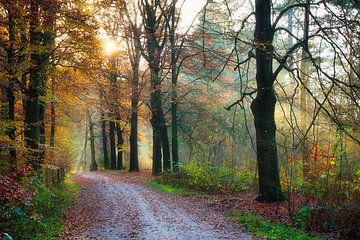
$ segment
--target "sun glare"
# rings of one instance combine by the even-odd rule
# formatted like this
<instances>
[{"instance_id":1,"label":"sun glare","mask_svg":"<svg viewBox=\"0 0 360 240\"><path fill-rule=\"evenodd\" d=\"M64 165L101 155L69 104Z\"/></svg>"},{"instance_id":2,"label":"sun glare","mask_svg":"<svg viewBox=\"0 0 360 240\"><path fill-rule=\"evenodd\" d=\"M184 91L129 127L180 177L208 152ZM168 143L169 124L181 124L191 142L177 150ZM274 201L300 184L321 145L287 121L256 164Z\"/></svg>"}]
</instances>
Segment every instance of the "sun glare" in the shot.
<instances>
[{"instance_id":1,"label":"sun glare","mask_svg":"<svg viewBox=\"0 0 360 240\"><path fill-rule=\"evenodd\" d=\"M104 41L104 49L106 54L109 55L110 55L118 50L119 50L119 46L118 45L115 41L108 39Z\"/></svg>"}]
</instances>

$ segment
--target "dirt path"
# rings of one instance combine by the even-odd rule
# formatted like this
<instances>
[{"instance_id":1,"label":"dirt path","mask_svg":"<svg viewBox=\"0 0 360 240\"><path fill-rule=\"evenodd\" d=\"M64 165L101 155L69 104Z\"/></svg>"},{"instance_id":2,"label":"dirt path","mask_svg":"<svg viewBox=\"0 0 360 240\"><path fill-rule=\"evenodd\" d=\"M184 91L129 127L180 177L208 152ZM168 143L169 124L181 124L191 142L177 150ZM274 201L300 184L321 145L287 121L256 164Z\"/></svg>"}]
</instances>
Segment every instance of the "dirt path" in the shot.
<instances>
[{"instance_id":1,"label":"dirt path","mask_svg":"<svg viewBox=\"0 0 360 240\"><path fill-rule=\"evenodd\" d=\"M234 227L226 221L225 217L219 213L207 208L202 202L190 198L174 196L152 190L140 184L132 183L120 177L107 175L100 173L82 173L75 176L75 181L82 185L82 189L76 202L66 218L66 229L61 239L95 239L108 240L117 239L142 239L155 240L182 239L186 240L199 239L252 239L249 235Z\"/></svg>"}]
</instances>

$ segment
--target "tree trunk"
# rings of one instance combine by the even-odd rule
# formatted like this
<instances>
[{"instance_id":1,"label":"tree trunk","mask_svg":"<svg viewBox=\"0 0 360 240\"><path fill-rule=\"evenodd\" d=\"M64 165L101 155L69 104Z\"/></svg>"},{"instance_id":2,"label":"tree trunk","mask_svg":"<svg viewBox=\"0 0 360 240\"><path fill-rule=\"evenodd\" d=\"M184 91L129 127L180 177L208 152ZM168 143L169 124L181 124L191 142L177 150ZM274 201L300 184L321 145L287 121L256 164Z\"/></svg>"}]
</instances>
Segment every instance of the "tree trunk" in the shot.
<instances>
[{"instance_id":1,"label":"tree trunk","mask_svg":"<svg viewBox=\"0 0 360 240\"><path fill-rule=\"evenodd\" d=\"M132 102L132 111L131 122L130 141L130 162L129 171L131 172L135 172L139 171L138 156L138 118L137 105L138 107L137 101Z\"/></svg>"},{"instance_id":2,"label":"tree trunk","mask_svg":"<svg viewBox=\"0 0 360 240\"><path fill-rule=\"evenodd\" d=\"M84 169L86 172L87 168L87 151L88 135L88 123L86 123L85 128L85 135L84 148L83 153L84 153L83 157L84 165ZM82 162L81 160L80 162Z\"/></svg>"},{"instance_id":3,"label":"tree trunk","mask_svg":"<svg viewBox=\"0 0 360 240\"><path fill-rule=\"evenodd\" d=\"M139 74L140 52L140 47L137 40L135 40L135 49L133 55L132 69L133 71L132 87L131 106L131 119L130 142L130 162L129 171L134 172L139 171L138 154L138 113L139 91ZM138 31L135 28L134 31ZM134 32L133 34L138 34Z\"/></svg>"},{"instance_id":4,"label":"tree trunk","mask_svg":"<svg viewBox=\"0 0 360 240\"><path fill-rule=\"evenodd\" d=\"M161 139L163 158L163 169L166 171L170 171L171 169L171 162L170 147L166 122L162 108L161 106L160 117L160 127Z\"/></svg>"},{"instance_id":5,"label":"tree trunk","mask_svg":"<svg viewBox=\"0 0 360 240\"><path fill-rule=\"evenodd\" d=\"M110 143L110 169L115 170L116 168L116 149L115 132L115 123L111 116L110 118L109 116L110 121L109 119L110 137L109 135Z\"/></svg>"},{"instance_id":6,"label":"tree trunk","mask_svg":"<svg viewBox=\"0 0 360 240\"><path fill-rule=\"evenodd\" d=\"M153 160L152 173L155 177L161 174L162 172L161 157L162 159L161 148L161 142L160 133L159 129L154 129L153 127Z\"/></svg>"},{"instance_id":7,"label":"tree trunk","mask_svg":"<svg viewBox=\"0 0 360 240\"><path fill-rule=\"evenodd\" d=\"M88 112L89 129L90 139L90 148L91 156L90 171L97 171L98 167L96 162L95 147L95 142L94 129L94 125L91 116L90 112Z\"/></svg>"},{"instance_id":8,"label":"tree trunk","mask_svg":"<svg viewBox=\"0 0 360 240\"><path fill-rule=\"evenodd\" d=\"M308 46L309 24L309 8L310 4L309 0L307 0L307 6L305 7L304 18L304 28L303 33L304 43L302 51L300 67L300 77L301 81L300 86L300 129L304 135L308 127L307 114L308 102L308 98L306 90L307 86L308 88L310 71L309 72L310 63L308 51L309 51ZM301 156L303 163L303 176L305 180L309 180L310 176L309 175L311 171L310 162L310 156L308 148L307 140L307 136L305 136L301 139L300 150Z\"/></svg>"},{"instance_id":9,"label":"tree trunk","mask_svg":"<svg viewBox=\"0 0 360 240\"><path fill-rule=\"evenodd\" d=\"M50 106L51 110L50 123L50 147L53 148L55 147L55 140L56 122L56 113L55 106L56 108L55 95L54 84L54 80L53 78L52 85L52 100Z\"/></svg>"},{"instance_id":10,"label":"tree trunk","mask_svg":"<svg viewBox=\"0 0 360 240\"><path fill-rule=\"evenodd\" d=\"M45 138L45 114L46 104L45 100L41 99L39 102L40 106L39 104L39 149L40 147L39 154L39 160L42 162L44 160L45 156L45 143L46 145ZM43 98L45 97L44 93L42 93L41 96Z\"/></svg>"},{"instance_id":11,"label":"tree trunk","mask_svg":"<svg viewBox=\"0 0 360 240\"><path fill-rule=\"evenodd\" d=\"M103 102L104 96L103 90L100 90L100 99L101 105L100 114L101 120L100 118L101 123L101 127L102 143L102 150L103 154L104 166L105 169L109 169L109 161L108 150L107 141L106 122L104 110L104 106Z\"/></svg>"},{"instance_id":12,"label":"tree trunk","mask_svg":"<svg viewBox=\"0 0 360 240\"><path fill-rule=\"evenodd\" d=\"M45 48L41 54L41 72L42 70L41 79L39 90L40 97L39 116L39 138L40 148L39 157L42 162L45 157L45 147L46 143L45 134L45 121L46 99L46 85L53 69L51 65L50 60L54 46L55 42L55 19L56 7L54 2L50 2L43 5L42 6L44 13L43 27L44 31L43 36L43 45Z\"/></svg>"},{"instance_id":13,"label":"tree trunk","mask_svg":"<svg viewBox=\"0 0 360 240\"><path fill-rule=\"evenodd\" d=\"M161 162L162 156L161 150L162 150L161 127L161 118L162 110L161 95L159 79L158 75L158 71L154 71L153 69L150 69L151 73L151 89L152 89L150 98L151 110L152 114L151 123L153 130L153 166L152 173L156 176L162 174L162 166Z\"/></svg>"},{"instance_id":14,"label":"tree trunk","mask_svg":"<svg viewBox=\"0 0 360 240\"><path fill-rule=\"evenodd\" d=\"M153 175L160 175L162 171L161 156L162 158L161 150L162 148L164 155L164 167L169 170L170 154L170 148L167 133L166 124L163 112L162 105L161 84L161 80L159 76L160 68L160 60L166 38L162 28L160 28L161 24L161 19L158 15L159 13L158 9L163 7L161 1L141 1L141 6L143 9L143 21L146 32L146 48L148 56L146 58L149 64L151 88L150 105L152 114L151 123L153 130ZM161 12L160 14L165 14Z\"/></svg>"},{"instance_id":15,"label":"tree trunk","mask_svg":"<svg viewBox=\"0 0 360 240\"><path fill-rule=\"evenodd\" d=\"M178 108L177 89L178 72L177 67L177 59L176 54L177 56L175 41L175 28L176 30L175 21L176 23L175 12L176 0L172 0L171 15L170 34L171 56L171 74L172 72L171 79L172 86L171 97L171 142L172 142L171 146L173 166L173 172L177 174L179 171L179 166L178 145L178 119L177 110Z\"/></svg>"},{"instance_id":16,"label":"tree trunk","mask_svg":"<svg viewBox=\"0 0 360 240\"><path fill-rule=\"evenodd\" d=\"M101 114L101 122L102 140L103 153L104 163L104 168L107 169L109 168L109 160L107 144L106 124L105 115L102 111Z\"/></svg>"},{"instance_id":17,"label":"tree trunk","mask_svg":"<svg viewBox=\"0 0 360 240\"><path fill-rule=\"evenodd\" d=\"M15 124L15 97L14 93L15 83L17 82L15 64L16 64L15 53L15 40L16 42L15 35L15 17L11 5L8 10L8 17L9 39L9 46L7 50L8 69L9 79L6 90L7 111L7 115L6 119L9 123L7 131L7 134L11 142L9 146L10 166L12 170L16 170L16 150L14 144L16 138L15 133L16 129Z\"/></svg>"},{"instance_id":18,"label":"tree trunk","mask_svg":"<svg viewBox=\"0 0 360 240\"><path fill-rule=\"evenodd\" d=\"M39 113L40 109L39 102L39 89L41 86L42 79L41 64L41 54L38 52L41 45L41 41L42 35L40 31L39 8L39 4L37 0L31 0L30 11L30 44L31 48L36 50L31 53L30 58L33 66L30 72L30 76L29 85L27 92L26 100L25 119L25 128L24 132L25 140L26 145L29 151L29 160L34 170L40 169L41 161L38 157L39 141Z\"/></svg>"},{"instance_id":19,"label":"tree trunk","mask_svg":"<svg viewBox=\"0 0 360 240\"><path fill-rule=\"evenodd\" d=\"M257 200L262 201L267 201L272 202L280 200L285 200L281 189L280 180L277 157L276 132L276 128L274 116L276 100L275 93L273 87L273 74L272 70L273 50L272 39L273 41L273 31L271 25L271 0L256 0L256 9L255 13L256 17L255 40L256 47L256 68L257 96L251 105L251 109L254 116L254 120L256 132L256 139L257 159L259 178L259 195Z\"/></svg>"},{"instance_id":20,"label":"tree trunk","mask_svg":"<svg viewBox=\"0 0 360 240\"><path fill-rule=\"evenodd\" d=\"M118 113L117 118L116 126L117 142L117 169L120 170L124 168L123 163L123 145L124 143L122 130L120 124L120 116Z\"/></svg>"}]
</instances>

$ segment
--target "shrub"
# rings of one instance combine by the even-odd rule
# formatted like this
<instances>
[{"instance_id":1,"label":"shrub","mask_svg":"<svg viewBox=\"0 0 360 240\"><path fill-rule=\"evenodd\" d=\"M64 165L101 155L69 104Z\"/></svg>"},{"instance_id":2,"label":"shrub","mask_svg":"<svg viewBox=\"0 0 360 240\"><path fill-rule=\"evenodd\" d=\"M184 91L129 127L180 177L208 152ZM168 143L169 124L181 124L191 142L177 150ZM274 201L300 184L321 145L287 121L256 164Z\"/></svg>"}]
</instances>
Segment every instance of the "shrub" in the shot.
<instances>
[{"instance_id":1,"label":"shrub","mask_svg":"<svg viewBox=\"0 0 360 240\"><path fill-rule=\"evenodd\" d=\"M35 174L28 179L28 180L34 191L34 195L32 199L28 201L15 203L11 202L0 206L0 228L2 232L0 234L4 235L8 234L15 239L53 239L57 238L63 229L61 218L74 198L79 188L75 184L68 180L67 180L56 188L52 189L46 188L39 174Z\"/></svg>"},{"instance_id":2,"label":"shrub","mask_svg":"<svg viewBox=\"0 0 360 240\"><path fill-rule=\"evenodd\" d=\"M212 192L240 191L247 190L253 186L254 182L254 177L251 173L243 171L239 169L233 169L226 166L213 164L208 162L206 163L191 163L180 165L180 174L176 175L169 173L164 173L159 181L181 187L184 187L201 191Z\"/></svg>"},{"instance_id":3,"label":"shrub","mask_svg":"<svg viewBox=\"0 0 360 240\"><path fill-rule=\"evenodd\" d=\"M355 206L307 206L300 209L298 213L293 218L295 224L300 227L308 231L315 232L322 232L335 237L339 237L342 239L360 239L360 232L358 231L360 228L360 208Z\"/></svg>"},{"instance_id":4,"label":"shrub","mask_svg":"<svg viewBox=\"0 0 360 240\"><path fill-rule=\"evenodd\" d=\"M312 237L292 227L285 224L278 224L267 221L257 215L247 213L247 214L243 213L235 212L230 215L230 220L236 225L245 227L249 232L257 237L264 239L289 240L287 239L298 240L303 240L322 239L318 237Z\"/></svg>"}]
</instances>

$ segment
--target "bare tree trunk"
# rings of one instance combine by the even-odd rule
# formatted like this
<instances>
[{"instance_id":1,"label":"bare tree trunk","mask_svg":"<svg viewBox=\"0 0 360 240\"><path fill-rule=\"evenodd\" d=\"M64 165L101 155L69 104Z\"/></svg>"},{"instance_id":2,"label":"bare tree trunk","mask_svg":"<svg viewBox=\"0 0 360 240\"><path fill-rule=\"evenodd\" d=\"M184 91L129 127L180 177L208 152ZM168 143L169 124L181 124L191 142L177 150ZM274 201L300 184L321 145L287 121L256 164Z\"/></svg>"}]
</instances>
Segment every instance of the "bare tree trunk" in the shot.
<instances>
[{"instance_id":1,"label":"bare tree trunk","mask_svg":"<svg viewBox=\"0 0 360 240\"><path fill-rule=\"evenodd\" d=\"M273 30L271 24L271 0L256 0L255 13L256 20L255 37L255 44L258 46L256 50L256 68L257 96L251 105L251 109L254 116L254 120L256 132L256 140L257 158L259 178L259 194L257 200L262 201L267 201L272 202L280 200L285 200L281 189L277 155L276 136L276 128L274 116L275 110L276 99L273 87L273 74L272 70L273 50Z\"/></svg>"}]
</instances>

